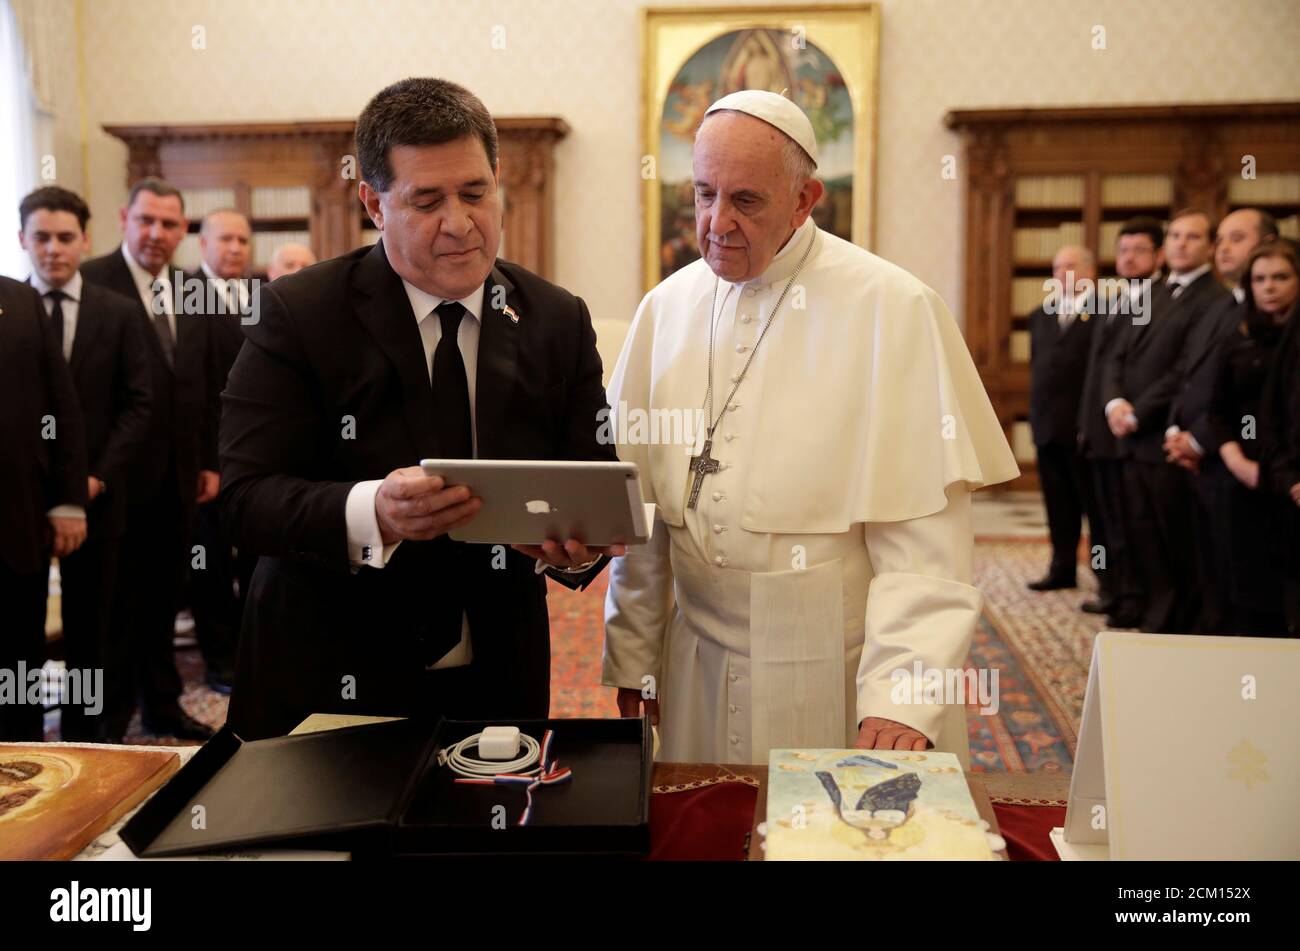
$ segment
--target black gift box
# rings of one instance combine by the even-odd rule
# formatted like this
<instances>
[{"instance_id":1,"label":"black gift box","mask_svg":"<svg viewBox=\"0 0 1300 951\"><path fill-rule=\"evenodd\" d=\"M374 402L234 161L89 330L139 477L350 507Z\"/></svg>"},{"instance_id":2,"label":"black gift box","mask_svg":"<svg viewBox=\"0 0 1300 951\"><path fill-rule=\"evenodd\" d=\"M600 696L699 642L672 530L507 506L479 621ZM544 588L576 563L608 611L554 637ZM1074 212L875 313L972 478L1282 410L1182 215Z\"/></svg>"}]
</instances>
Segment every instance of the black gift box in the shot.
<instances>
[{"instance_id":1,"label":"black gift box","mask_svg":"<svg viewBox=\"0 0 1300 951\"><path fill-rule=\"evenodd\" d=\"M246 742L228 729L220 731L122 828L121 837L138 857L155 857L273 847L351 851L355 857L490 854L644 854L649 848L648 814L653 742L645 719L580 719L533 721L425 721L410 719ZM553 729L552 759L573 771L572 781L535 789L529 825L516 825L527 803L523 786L455 784L455 774L437 763L438 751L491 725L511 725L540 741L546 729Z\"/></svg>"}]
</instances>

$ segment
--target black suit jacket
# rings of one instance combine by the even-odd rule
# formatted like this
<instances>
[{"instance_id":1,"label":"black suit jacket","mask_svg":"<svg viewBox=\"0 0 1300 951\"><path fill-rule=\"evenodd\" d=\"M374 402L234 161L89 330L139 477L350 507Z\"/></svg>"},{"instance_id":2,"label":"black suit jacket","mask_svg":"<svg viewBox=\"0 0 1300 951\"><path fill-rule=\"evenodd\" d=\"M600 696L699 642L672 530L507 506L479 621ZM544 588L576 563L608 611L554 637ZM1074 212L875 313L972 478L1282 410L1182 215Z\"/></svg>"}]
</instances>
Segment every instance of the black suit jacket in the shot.
<instances>
[{"instance_id":1,"label":"black suit jacket","mask_svg":"<svg viewBox=\"0 0 1300 951\"><path fill-rule=\"evenodd\" d=\"M178 313L176 317L175 366L168 363L153 325L153 317L141 302L138 307L148 323L144 336L153 403L149 426L128 478L128 492L133 503L146 503L163 491L175 492L183 508L193 506L197 493L198 471L218 469L216 434L219 412L211 379L209 321L202 315ZM141 300L120 248L82 264L83 278L137 301Z\"/></svg>"},{"instance_id":2,"label":"black suit jacket","mask_svg":"<svg viewBox=\"0 0 1300 951\"><path fill-rule=\"evenodd\" d=\"M114 538L120 536L125 529L128 472L148 432L152 402L152 388L144 334L151 332L134 300L84 280L69 364L86 429L89 474L107 484L107 490L88 504L88 536L92 538Z\"/></svg>"},{"instance_id":3,"label":"black suit jacket","mask_svg":"<svg viewBox=\"0 0 1300 951\"><path fill-rule=\"evenodd\" d=\"M185 274L186 282L200 281L204 286L204 314L209 318L210 344L209 362L211 369L210 386L218 402L231 368L243 343L243 320L251 322L257 318L252 314L244 315L238 311L238 300L220 307L215 306L219 296L224 297L225 288L217 286L199 269ZM219 401L216 412L218 420L220 415Z\"/></svg>"},{"instance_id":4,"label":"black suit jacket","mask_svg":"<svg viewBox=\"0 0 1300 951\"><path fill-rule=\"evenodd\" d=\"M50 558L48 510L62 504L85 506L87 499L87 472L85 430L70 372L57 343L38 291L26 283L0 276L0 407L0 555L8 569L25 575L41 571Z\"/></svg>"},{"instance_id":5,"label":"black suit jacket","mask_svg":"<svg viewBox=\"0 0 1300 951\"><path fill-rule=\"evenodd\" d=\"M1124 329L1132 317L1125 314L1099 314L1093 317L1090 335L1088 360L1079 407L1077 423L1078 437L1085 455L1090 458L1118 459L1119 451L1116 439L1110 431L1105 417L1103 396L1111 362L1122 340Z\"/></svg>"},{"instance_id":6,"label":"black suit jacket","mask_svg":"<svg viewBox=\"0 0 1300 951\"><path fill-rule=\"evenodd\" d=\"M1163 442L1171 405L1179 385L1178 362L1189 329L1203 317L1207 309L1229 294L1210 270L1181 290L1176 299L1164 284L1153 295L1150 321L1140 325L1130 317L1125 320L1116 351L1107 366L1104 381L1102 407L1112 399L1125 398L1132 404L1139 423L1137 431L1117 441L1119 453L1147 462L1165 462Z\"/></svg>"},{"instance_id":7,"label":"black suit jacket","mask_svg":"<svg viewBox=\"0 0 1300 951\"><path fill-rule=\"evenodd\" d=\"M1079 409L1085 383L1093 333L1098 318L1086 313L1075 316L1063 333L1060 328L1059 316L1040 308L1027 318L1031 338L1031 372L1029 418L1035 444L1041 446L1060 444L1072 447L1077 446Z\"/></svg>"},{"instance_id":8,"label":"black suit jacket","mask_svg":"<svg viewBox=\"0 0 1300 951\"><path fill-rule=\"evenodd\" d=\"M1230 293L1208 308L1188 330L1177 368L1178 388L1170 408L1168 424L1190 432L1209 458L1217 455L1219 445L1215 427L1211 425L1209 412L1220 370L1222 346L1240 325L1245 313L1245 304L1239 304Z\"/></svg>"},{"instance_id":9,"label":"black suit jacket","mask_svg":"<svg viewBox=\"0 0 1300 951\"><path fill-rule=\"evenodd\" d=\"M283 734L312 711L412 715L446 700L431 696L424 667L459 630L436 630L430 606L452 591L463 599L472 634L471 701L453 712L488 717L545 717L549 708L549 637L545 582L531 560L505 547L505 568L494 567L494 546L465 545L444 536L429 542L402 542L384 568L349 569L345 507L353 485L440 454L429 375L418 327L402 283L389 264L381 242L260 287L259 321L244 328L245 340L223 396L221 439L223 516L234 545L261 555L245 613L229 722L244 737ZM606 404L594 332L584 302L516 265L498 261L487 282L477 356L476 427L479 458L616 459L614 448L597 442L597 414ZM340 686L354 677L355 699L345 698Z\"/></svg>"}]
</instances>

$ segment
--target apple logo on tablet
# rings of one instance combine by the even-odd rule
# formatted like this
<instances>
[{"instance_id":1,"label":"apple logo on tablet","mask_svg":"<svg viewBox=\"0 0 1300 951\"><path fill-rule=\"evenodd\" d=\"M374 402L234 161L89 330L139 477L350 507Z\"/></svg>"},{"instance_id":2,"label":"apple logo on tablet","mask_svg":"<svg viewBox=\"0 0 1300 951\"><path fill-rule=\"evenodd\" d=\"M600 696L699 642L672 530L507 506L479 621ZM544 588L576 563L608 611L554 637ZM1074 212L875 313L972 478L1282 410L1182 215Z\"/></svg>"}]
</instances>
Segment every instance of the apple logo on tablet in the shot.
<instances>
[{"instance_id":1,"label":"apple logo on tablet","mask_svg":"<svg viewBox=\"0 0 1300 951\"><path fill-rule=\"evenodd\" d=\"M554 510L548 501L544 500L532 500L525 503L526 510L531 514L546 514Z\"/></svg>"}]
</instances>

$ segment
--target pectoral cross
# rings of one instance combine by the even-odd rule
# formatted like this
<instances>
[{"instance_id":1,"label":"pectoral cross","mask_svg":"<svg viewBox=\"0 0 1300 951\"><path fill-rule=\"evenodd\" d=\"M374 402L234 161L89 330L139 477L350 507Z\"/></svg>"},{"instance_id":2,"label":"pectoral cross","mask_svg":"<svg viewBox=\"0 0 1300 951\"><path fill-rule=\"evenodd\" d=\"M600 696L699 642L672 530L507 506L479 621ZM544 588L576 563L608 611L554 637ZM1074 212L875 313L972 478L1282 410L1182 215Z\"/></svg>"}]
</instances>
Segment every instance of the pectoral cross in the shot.
<instances>
[{"instance_id":1,"label":"pectoral cross","mask_svg":"<svg viewBox=\"0 0 1300 951\"><path fill-rule=\"evenodd\" d=\"M712 442L711 438L706 440L701 453L692 457L689 470L695 472L695 476L687 507L692 510L696 508L697 503L704 476L718 472L720 468L720 462L710 456Z\"/></svg>"}]
</instances>

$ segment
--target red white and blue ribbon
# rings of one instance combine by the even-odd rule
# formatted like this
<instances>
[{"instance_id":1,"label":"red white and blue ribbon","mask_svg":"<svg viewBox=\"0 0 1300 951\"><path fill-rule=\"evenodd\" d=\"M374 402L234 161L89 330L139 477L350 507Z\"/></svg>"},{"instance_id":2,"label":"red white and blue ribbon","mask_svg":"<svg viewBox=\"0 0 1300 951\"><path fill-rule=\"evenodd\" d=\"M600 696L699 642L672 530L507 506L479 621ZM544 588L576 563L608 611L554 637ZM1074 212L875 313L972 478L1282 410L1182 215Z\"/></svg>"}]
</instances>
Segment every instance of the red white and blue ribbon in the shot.
<instances>
[{"instance_id":1,"label":"red white and blue ribbon","mask_svg":"<svg viewBox=\"0 0 1300 951\"><path fill-rule=\"evenodd\" d=\"M517 823L518 827L528 825L532 813L534 792L538 787L554 785L569 781L572 777L571 770L551 760L551 749L553 738L553 731L548 729L545 733L540 747L539 766L523 774L500 774L479 779L458 778L454 781L459 784L524 786L526 796L526 806Z\"/></svg>"}]
</instances>

